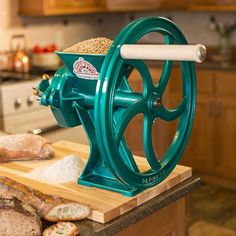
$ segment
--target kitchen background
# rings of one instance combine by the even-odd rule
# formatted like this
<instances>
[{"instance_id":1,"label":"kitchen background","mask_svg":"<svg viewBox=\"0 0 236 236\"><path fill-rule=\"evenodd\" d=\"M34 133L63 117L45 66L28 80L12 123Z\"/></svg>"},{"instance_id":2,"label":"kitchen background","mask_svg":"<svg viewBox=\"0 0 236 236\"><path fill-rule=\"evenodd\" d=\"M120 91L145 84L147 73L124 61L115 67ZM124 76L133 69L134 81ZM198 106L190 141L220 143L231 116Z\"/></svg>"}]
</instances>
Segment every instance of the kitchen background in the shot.
<instances>
[{"instance_id":1,"label":"kitchen background","mask_svg":"<svg viewBox=\"0 0 236 236\"><path fill-rule=\"evenodd\" d=\"M170 17L180 26L190 43L195 43L200 42L210 46L217 46L219 42L219 38L217 34L209 28L209 19L213 14L219 21L228 22L234 22L236 18L235 12L227 12L187 11L183 10L175 11L176 10L169 11L165 10L139 13L126 13L88 14L69 16L41 17L24 17L18 15L19 7L19 0L1 0L0 3L1 11L0 15L1 19L0 31L1 39L0 50L5 50L9 49L9 40L12 34L22 33L26 36L29 48L31 48L36 44L43 44L56 43L61 48L67 47L82 40L92 37L103 36L114 38L121 28L127 24L131 19L143 16L154 15ZM232 37L232 44L236 45L236 33Z\"/></svg>"},{"instance_id":2,"label":"kitchen background","mask_svg":"<svg viewBox=\"0 0 236 236\"><path fill-rule=\"evenodd\" d=\"M143 16L157 15L171 18L182 30L191 44L200 43L206 45L209 52L207 61L201 65L197 66L198 92L197 111L193 130L190 141L181 163L192 167L196 173L207 183L190 197L190 236L207 235L236 235L236 151L235 146L236 134L235 119L236 121L235 90L236 69L234 60L224 60L224 55L219 55L220 36L212 28L210 20L213 15L218 22L229 24L236 22L236 6L233 0L212 1L190 0L176 1L160 0L165 5L151 11L147 10L148 3L143 4L145 11L124 10L120 12L105 10L92 14L88 10L86 14L72 13L64 14L56 13L54 17L46 14L39 16L28 16L32 13L19 15L20 3L25 1L11 0L0 0L0 53L10 51L10 39L12 35L24 34L27 42L27 49L31 50L36 45L45 46L53 43L60 49L68 47L80 41L93 37L103 36L113 39L122 28L133 19ZM54 140L65 139L87 143L82 127L76 128L79 132L61 130L55 132L55 121L49 109L42 108L38 111L38 106L35 102L30 106L31 87L37 83L33 80L29 82L0 84L1 117L0 118L2 130L7 133L34 131L36 133L45 130L49 139ZM128 134L131 138L130 144L135 152L142 155L141 142L136 137L136 125L142 121L138 120L130 129ZM164 153L169 141L167 133L172 129L164 125L161 131L163 135L157 138L157 144ZM169 88L168 102L179 96L182 89L174 83ZM236 47L236 33L233 32L230 38L230 44L232 59L234 58L234 47ZM158 65L151 68L152 74L159 75L162 69ZM179 74L178 67L174 67L172 76L176 78ZM140 84L134 78L133 83L135 88L140 89ZM152 42L153 36L144 38L144 42ZM16 96L15 90L21 91L22 95ZM215 55L215 61L211 60L209 55ZM28 102L28 106L24 106L24 97ZM150 4L159 1L146 0ZM112 2L129 2L120 0ZM57 1L51 1L55 6ZM27 91L24 90L27 84ZM0 76L4 76L1 71Z\"/></svg>"}]
</instances>

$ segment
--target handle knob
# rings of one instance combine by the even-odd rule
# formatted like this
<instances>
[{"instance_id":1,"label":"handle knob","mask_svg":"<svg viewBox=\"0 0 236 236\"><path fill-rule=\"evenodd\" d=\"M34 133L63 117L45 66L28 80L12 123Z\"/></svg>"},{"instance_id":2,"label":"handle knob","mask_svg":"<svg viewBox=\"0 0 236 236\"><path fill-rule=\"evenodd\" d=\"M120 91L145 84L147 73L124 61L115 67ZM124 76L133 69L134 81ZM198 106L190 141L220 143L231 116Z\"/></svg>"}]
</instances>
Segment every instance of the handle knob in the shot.
<instances>
[{"instance_id":1,"label":"handle knob","mask_svg":"<svg viewBox=\"0 0 236 236\"><path fill-rule=\"evenodd\" d=\"M32 90L33 93L36 98L37 101L41 101L40 100L42 93L37 87L33 87Z\"/></svg>"},{"instance_id":2,"label":"handle knob","mask_svg":"<svg viewBox=\"0 0 236 236\"><path fill-rule=\"evenodd\" d=\"M34 87L33 86L32 91L35 96L41 96L42 94L42 92L36 87Z\"/></svg>"},{"instance_id":3,"label":"handle knob","mask_svg":"<svg viewBox=\"0 0 236 236\"><path fill-rule=\"evenodd\" d=\"M34 101L34 96L30 95L27 100L27 104L30 105L32 105Z\"/></svg>"},{"instance_id":4,"label":"handle knob","mask_svg":"<svg viewBox=\"0 0 236 236\"><path fill-rule=\"evenodd\" d=\"M43 80L50 80L50 76L47 74L43 74L42 77Z\"/></svg>"},{"instance_id":5,"label":"handle knob","mask_svg":"<svg viewBox=\"0 0 236 236\"><path fill-rule=\"evenodd\" d=\"M15 101L15 106L16 108L20 107L22 103L22 99L21 98L17 98Z\"/></svg>"}]
</instances>

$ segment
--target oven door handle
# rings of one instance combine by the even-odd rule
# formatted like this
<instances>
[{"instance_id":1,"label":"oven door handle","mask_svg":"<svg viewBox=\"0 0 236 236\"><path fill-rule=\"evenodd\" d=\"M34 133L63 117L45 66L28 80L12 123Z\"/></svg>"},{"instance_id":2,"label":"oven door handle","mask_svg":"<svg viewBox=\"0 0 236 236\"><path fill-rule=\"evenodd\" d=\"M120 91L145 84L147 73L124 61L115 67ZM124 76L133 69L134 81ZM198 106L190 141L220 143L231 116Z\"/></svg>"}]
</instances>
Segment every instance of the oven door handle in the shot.
<instances>
[{"instance_id":1,"label":"oven door handle","mask_svg":"<svg viewBox=\"0 0 236 236\"><path fill-rule=\"evenodd\" d=\"M34 134L39 135L52 131L62 128L58 126L60 125L51 125L51 126L39 128L36 128L28 131L28 133L30 133Z\"/></svg>"}]
</instances>

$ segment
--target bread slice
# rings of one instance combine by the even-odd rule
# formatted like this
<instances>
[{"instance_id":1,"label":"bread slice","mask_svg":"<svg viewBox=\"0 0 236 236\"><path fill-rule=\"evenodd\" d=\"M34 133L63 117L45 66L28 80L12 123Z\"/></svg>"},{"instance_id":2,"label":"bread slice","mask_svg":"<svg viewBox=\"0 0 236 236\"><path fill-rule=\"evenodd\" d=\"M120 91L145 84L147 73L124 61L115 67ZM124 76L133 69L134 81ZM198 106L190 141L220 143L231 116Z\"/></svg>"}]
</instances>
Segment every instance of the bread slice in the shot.
<instances>
[{"instance_id":1,"label":"bread slice","mask_svg":"<svg viewBox=\"0 0 236 236\"><path fill-rule=\"evenodd\" d=\"M63 221L68 221L79 220L87 217L90 213L90 208L86 205L80 204L80 203L67 200L54 195L50 195L44 194L39 191L26 186L11 179L6 177L0 176L0 194L5 197L15 197L31 205L43 219L54 222Z\"/></svg>"},{"instance_id":2,"label":"bread slice","mask_svg":"<svg viewBox=\"0 0 236 236\"><path fill-rule=\"evenodd\" d=\"M15 198L13 198L9 199L0 197L0 235L9 236L18 236L22 235L33 236L40 236L41 234L41 222L39 217L31 206Z\"/></svg>"},{"instance_id":3,"label":"bread slice","mask_svg":"<svg viewBox=\"0 0 236 236\"><path fill-rule=\"evenodd\" d=\"M56 224L55 224L44 230L43 235L44 236L75 236L79 235L79 231L78 227L74 224L70 222L60 222Z\"/></svg>"},{"instance_id":4,"label":"bread slice","mask_svg":"<svg viewBox=\"0 0 236 236\"><path fill-rule=\"evenodd\" d=\"M48 159L52 158L54 155L53 149L49 141L46 139L38 135L30 134L17 134L15 135L11 135L1 136L0 139L0 163L3 162L7 162L15 160L25 160Z\"/></svg>"}]
</instances>

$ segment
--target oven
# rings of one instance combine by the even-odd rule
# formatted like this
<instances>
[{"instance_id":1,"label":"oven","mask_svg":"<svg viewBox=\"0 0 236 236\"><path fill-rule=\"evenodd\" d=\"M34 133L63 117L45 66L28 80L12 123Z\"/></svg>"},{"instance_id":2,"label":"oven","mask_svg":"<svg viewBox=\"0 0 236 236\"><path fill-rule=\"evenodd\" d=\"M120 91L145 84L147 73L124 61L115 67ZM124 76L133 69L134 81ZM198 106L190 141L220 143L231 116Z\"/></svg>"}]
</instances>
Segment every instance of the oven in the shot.
<instances>
[{"instance_id":1,"label":"oven","mask_svg":"<svg viewBox=\"0 0 236 236\"><path fill-rule=\"evenodd\" d=\"M38 101L35 98L32 93L32 87L36 87L39 83L41 79L41 77L37 75L17 74L16 73L0 72L0 130L7 134L26 133L32 133L44 136L53 142L61 140L67 140L84 144L88 144L87 138L82 126L78 126L73 128L63 128L59 127L49 107L40 106Z\"/></svg>"}]
</instances>

